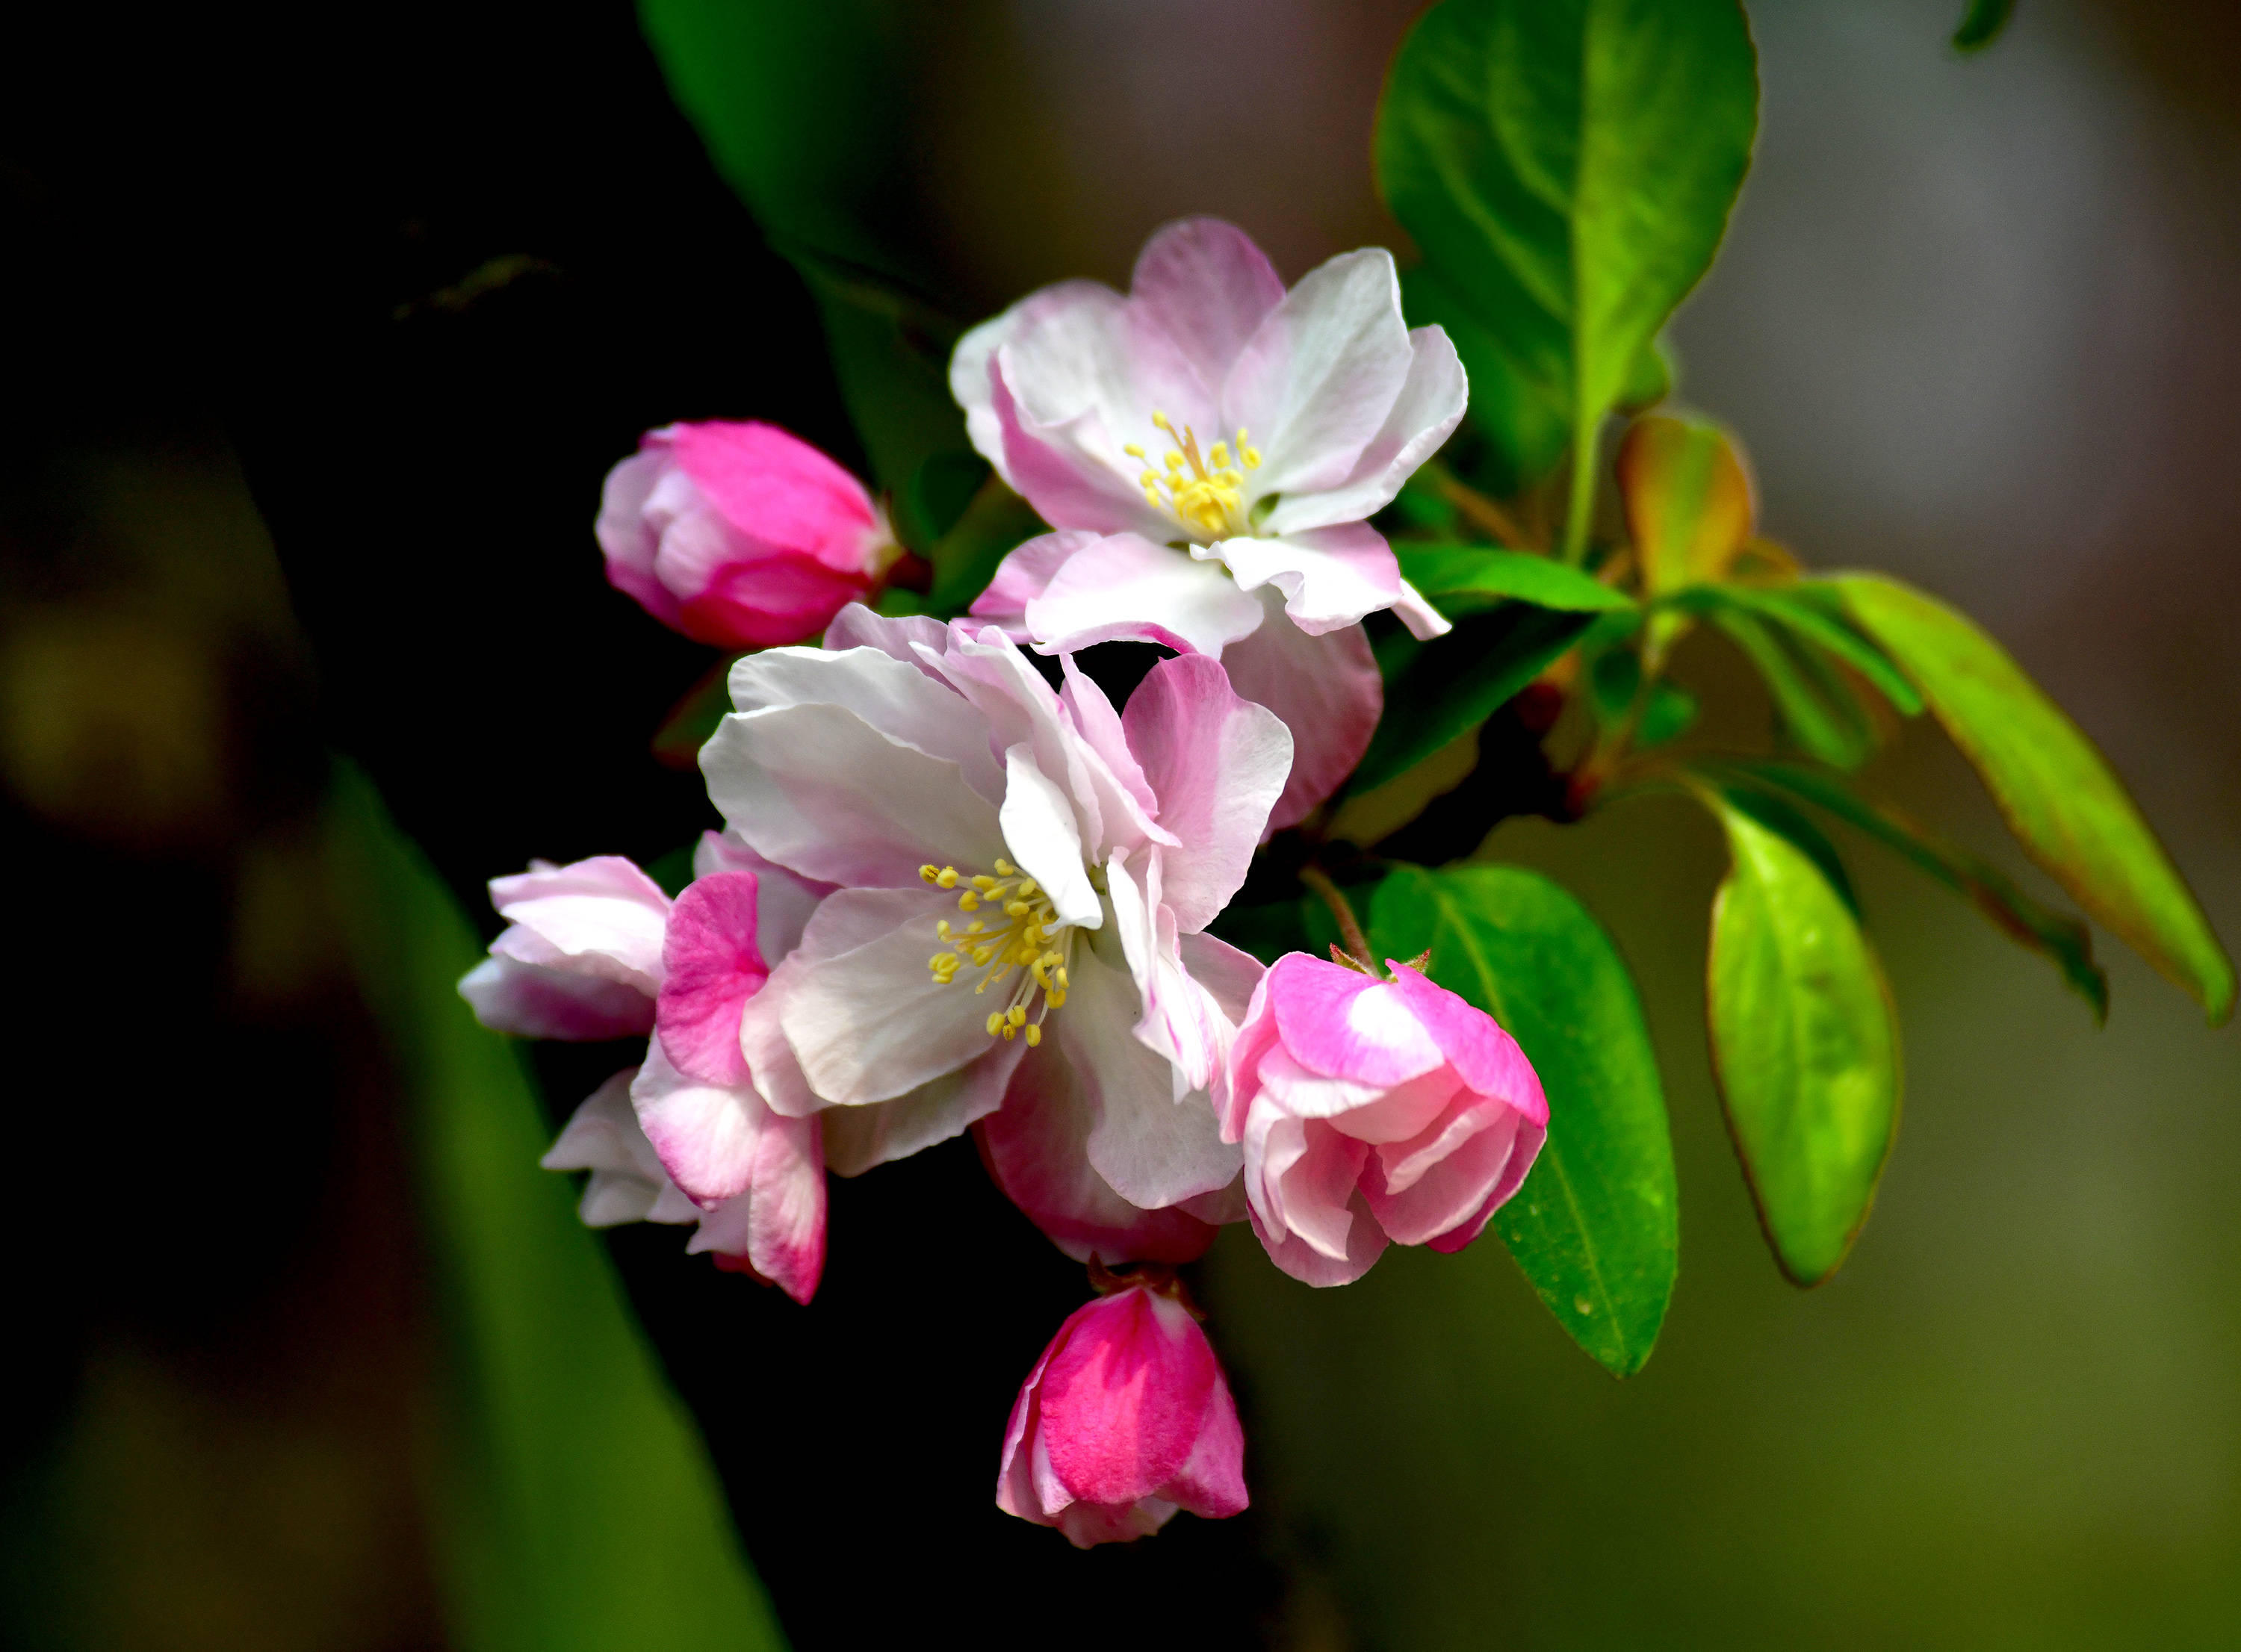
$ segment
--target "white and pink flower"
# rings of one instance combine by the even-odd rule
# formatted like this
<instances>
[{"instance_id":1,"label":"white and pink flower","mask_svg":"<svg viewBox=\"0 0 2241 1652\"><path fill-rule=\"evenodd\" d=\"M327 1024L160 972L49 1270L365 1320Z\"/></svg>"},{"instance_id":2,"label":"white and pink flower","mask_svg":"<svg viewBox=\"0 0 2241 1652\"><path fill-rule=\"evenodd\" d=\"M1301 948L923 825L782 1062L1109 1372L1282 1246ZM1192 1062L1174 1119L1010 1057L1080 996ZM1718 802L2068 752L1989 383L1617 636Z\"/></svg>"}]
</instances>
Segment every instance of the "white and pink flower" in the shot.
<instances>
[{"instance_id":1,"label":"white and pink flower","mask_svg":"<svg viewBox=\"0 0 2241 1652\"><path fill-rule=\"evenodd\" d=\"M1243 1145L1245 1191L1255 1230L1278 1267L1312 1285L1343 1284L1361 1276L1391 1242L1453 1252L1469 1243L1522 1181L1545 1139L1549 1109L1536 1074L1518 1044L1488 1015L1406 965L1394 964L1389 981L1297 953L1271 965L1256 987L1217 1089L1223 1139Z\"/></svg>"},{"instance_id":2,"label":"white and pink flower","mask_svg":"<svg viewBox=\"0 0 2241 1652\"><path fill-rule=\"evenodd\" d=\"M1200 1325L1175 1295L1147 1284L1134 1284L1087 1304L1067 1319L1023 1385L1007 1424L996 1493L998 1507L1016 1516L1060 1529L1078 1548L1155 1533L1180 1508L1212 1519L1234 1515L1249 1506L1242 1470L1243 1435L1226 1379Z\"/></svg>"},{"instance_id":3,"label":"white and pink flower","mask_svg":"<svg viewBox=\"0 0 2241 1652\"><path fill-rule=\"evenodd\" d=\"M592 1227L638 1220L698 1224L688 1249L770 1280L805 1303L813 1293L823 1265L826 1206L817 1121L781 1117L764 1106L747 1080L737 1030L746 1005L764 984L772 961L793 946L808 908L823 893L709 833L695 855L696 879L674 901L627 859L603 856L492 881L492 902L510 925L459 989L485 1025L523 1036L593 1040L651 1033L644 1062L612 1077L580 1106L544 1160L547 1168L591 1170L580 1214Z\"/></svg>"},{"instance_id":4,"label":"white and pink flower","mask_svg":"<svg viewBox=\"0 0 2241 1652\"><path fill-rule=\"evenodd\" d=\"M699 641L735 651L799 642L816 636L841 607L868 594L900 553L884 512L853 476L823 453L778 427L754 421L709 421L670 425L644 435L638 453L615 465L606 479L596 528L610 580L665 624Z\"/></svg>"},{"instance_id":5,"label":"white and pink flower","mask_svg":"<svg viewBox=\"0 0 2241 1652\"><path fill-rule=\"evenodd\" d=\"M1050 651L1132 638L1223 658L1239 692L1276 711L1293 729L1299 752L1274 824L1295 822L1336 787L1365 749L1381 706L1381 685L1358 621L1390 608L1421 638L1440 634L1448 624L1403 579L1388 544L1367 522L1453 431L1467 405L1466 375L1442 328L1407 328L1390 253L1372 248L1332 258L1288 291L1261 251L1234 226L1200 217L1167 225L1143 249L1127 296L1085 280L1042 289L967 334L953 356L950 381L976 449L1060 532L1027 543L1008 559L973 612Z\"/></svg>"},{"instance_id":6,"label":"white and pink flower","mask_svg":"<svg viewBox=\"0 0 2241 1652\"><path fill-rule=\"evenodd\" d=\"M737 707L701 752L711 794L739 842L808 883L830 888L746 1011L740 1040L755 1089L783 1117L823 1120L827 1162L845 1175L911 1154L986 1120L980 1143L1000 1186L1062 1246L1112 1261L1203 1249L1206 1223L1231 1216L1241 1151L1220 1138L1207 1094L1260 965L1201 932L1238 887L1288 769L1292 741L1278 719L1234 693L1218 662L1194 654L1162 661L1120 712L1067 658L1060 691L996 628L883 619L854 606L837 619L822 649L775 649L738 662L730 680Z\"/></svg>"}]
</instances>

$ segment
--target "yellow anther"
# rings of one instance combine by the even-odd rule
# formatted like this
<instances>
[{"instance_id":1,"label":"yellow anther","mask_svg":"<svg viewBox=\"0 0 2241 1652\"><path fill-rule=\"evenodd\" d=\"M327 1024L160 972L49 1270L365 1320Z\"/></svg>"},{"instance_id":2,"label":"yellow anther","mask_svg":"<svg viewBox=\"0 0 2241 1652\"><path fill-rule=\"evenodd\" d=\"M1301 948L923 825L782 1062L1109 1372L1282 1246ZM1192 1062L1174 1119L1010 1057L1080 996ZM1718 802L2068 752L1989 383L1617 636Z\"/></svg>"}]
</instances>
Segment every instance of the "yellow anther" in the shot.
<instances>
[{"instance_id":1,"label":"yellow anther","mask_svg":"<svg viewBox=\"0 0 2241 1652\"><path fill-rule=\"evenodd\" d=\"M1181 471L1186 462L1183 455L1180 452L1171 451L1165 456L1165 463L1170 472L1178 472Z\"/></svg>"},{"instance_id":2,"label":"yellow anther","mask_svg":"<svg viewBox=\"0 0 2241 1652\"><path fill-rule=\"evenodd\" d=\"M985 874L980 874L973 878L970 881L972 887L984 894L990 893L996 887L998 880Z\"/></svg>"},{"instance_id":3,"label":"yellow anther","mask_svg":"<svg viewBox=\"0 0 2241 1652\"><path fill-rule=\"evenodd\" d=\"M1003 1029L1005 1023L1005 1017L1002 1012L991 1012L985 1023L987 1033L991 1036L996 1036Z\"/></svg>"},{"instance_id":4,"label":"yellow anther","mask_svg":"<svg viewBox=\"0 0 2241 1652\"><path fill-rule=\"evenodd\" d=\"M1028 901L1015 899L1007 902L1003 908L1007 915L1017 919L1025 919L1032 910Z\"/></svg>"},{"instance_id":5,"label":"yellow anther","mask_svg":"<svg viewBox=\"0 0 2241 1652\"><path fill-rule=\"evenodd\" d=\"M1125 444L1121 451L1127 455L1142 460L1146 458L1146 451L1141 444Z\"/></svg>"},{"instance_id":6,"label":"yellow anther","mask_svg":"<svg viewBox=\"0 0 2241 1652\"><path fill-rule=\"evenodd\" d=\"M1039 886L1032 877L1021 879L1017 892L1023 897L1031 897L1037 893Z\"/></svg>"},{"instance_id":7,"label":"yellow anther","mask_svg":"<svg viewBox=\"0 0 2241 1652\"><path fill-rule=\"evenodd\" d=\"M1025 1007L1015 1004L1007 1011L1007 1018L1012 1027L1017 1027L1024 1024L1026 1016Z\"/></svg>"},{"instance_id":8,"label":"yellow anther","mask_svg":"<svg viewBox=\"0 0 2241 1652\"><path fill-rule=\"evenodd\" d=\"M1018 875L1019 868L1002 857L998 857L993 864L999 877L1008 878Z\"/></svg>"},{"instance_id":9,"label":"yellow anther","mask_svg":"<svg viewBox=\"0 0 2241 1652\"><path fill-rule=\"evenodd\" d=\"M1172 426L1167 414L1162 411L1154 409L1151 415L1151 421L1154 427L1165 431L1172 431Z\"/></svg>"},{"instance_id":10,"label":"yellow anther","mask_svg":"<svg viewBox=\"0 0 2241 1652\"><path fill-rule=\"evenodd\" d=\"M1041 1029L1040 1025L1027 1025L1023 1030L1025 1040L1029 1047L1034 1047L1040 1044L1041 1038Z\"/></svg>"},{"instance_id":11,"label":"yellow anther","mask_svg":"<svg viewBox=\"0 0 2241 1652\"><path fill-rule=\"evenodd\" d=\"M1240 450L1240 456L1245 468L1249 471L1259 468L1262 461L1262 457L1258 448L1244 447Z\"/></svg>"},{"instance_id":12,"label":"yellow anther","mask_svg":"<svg viewBox=\"0 0 2241 1652\"><path fill-rule=\"evenodd\" d=\"M1145 496L1148 505L1155 508L1159 507L1161 504L1160 497L1155 491L1148 487L1145 490Z\"/></svg>"},{"instance_id":13,"label":"yellow anther","mask_svg":"<svg viewBox=\"0 0 2241 1652\"><path fill-rule=\"evenodd\" d=\"M979 898L975 893L968 889L960 893L958 904L960 910L967 913L976 910L980 903Z\"/></svg>"},{"instance_id":14,"label":"yellow anther","mask_svg":"<svg viewBox=\"0 0 2241 1652\"><path fill-rule=\"evenodd\" d=\"M1139 478L1140 485L1156 500L1156 494L1154 491L1161 478L1157 472L1147 468Z\"/></svg>"},{"instance_id":15,"label":"yellow anther","mask_svg":"<svg viewBox=\"0 0 2241 1652\"><path fill-rule=\"evenodd\" d=\"M1067 1000L1067 993L1063 988L1047 993L1046 1000L1051 1009L1062 1008Z\"/></svg>"},{"instance_id":16,"label":"yellow anther","mask_svg":"<svg viewBox=\"0 0 2241 1652\"><path fill-rule=\"evenodd\" d=\"M918 873L923 881L932 885L938 876L938 869L930 864L921 865Z\"/></svg>"},{"instance_id":17,"label":"yellow anther","mask_svg":"<svg viewBox=\"0 0 2241 1652\"><path fill-rule=\"evenodd\" d=\"M1228 446L1218 441L1207 453L1207 461L1210 468L1217 472L1226 471L1229 462Z\"/></svg>"}]
</instances>

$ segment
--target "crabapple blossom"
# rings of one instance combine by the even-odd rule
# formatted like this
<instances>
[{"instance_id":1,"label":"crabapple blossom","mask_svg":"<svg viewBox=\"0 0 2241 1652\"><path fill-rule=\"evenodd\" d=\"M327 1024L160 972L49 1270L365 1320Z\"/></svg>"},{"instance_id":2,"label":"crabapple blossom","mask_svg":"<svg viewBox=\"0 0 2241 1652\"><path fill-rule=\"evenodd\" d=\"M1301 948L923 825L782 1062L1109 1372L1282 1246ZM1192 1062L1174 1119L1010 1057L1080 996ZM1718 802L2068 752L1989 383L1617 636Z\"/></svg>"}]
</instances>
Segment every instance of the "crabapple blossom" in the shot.
<instances>
[{"instance_id":1,"label":"crabapple blossom","mask_svg":"<svg viewBox=\"0 0 2241 1652\"><path fill-rule=\"evenodd\" d=\"M548 1168L592 1170L580 1214L593 1227L634 1220L699 1223L688 1251L714 1250L722 1264L756 1273L806 1302L822 1269L826 1210L817 1122L777 1116L754 1094L739 1053L738 1029L744 1007L766 980L771 960L793 946L809 905L822 893L709 833L695 855L696 878L673 903L640 869L621 857L598 857L562 867L534 862L529 873L492 880L492 902L509 921L485 961L460 982L460 990L485 1026L526 1036L597 1040L651 1033L643 1063L611 1079L579 1107L545 1160Z\"/></svg>"},{"instance_id":2,"label":"crabapple blossom","mask_svg":"<svg viewBox=\"0 0 2241 1652\"><path fill-rule=\"evenodd\" d=\"M1361 1276L1390 1241L1453 1252L1469 1243L1525 1178L1547 1134L1548 1108L1537 1075L1516 1042L1488 1015L1406 965L1394 964L1390 980L1296 953L1280 957L1258 982L1216 1090L1223 1140L1243 1144L1245 1191L1255 1231L1280 1268L1313 1285L1342 1284Z\"/></svg>"},{"instance_id":3,"label":"crabapple blossom","mask_svg":"<svg viewBox=\"0 0 2241 1652\"><path fill-rule=\"evenodd\" d=\"M1388 543L1366 522L1455 429L1468 402L1465 373L1440 327L1407 328L1390 253L1370 248L1330 259L1288 291L1266 257L1239 229L1209 217L1167 224L1145 245L1126 298L1095 282L1071 281L1035 292L964 337L951 359L951 385L977 450L1059 531L1014 551L972 612L1047 650L1127 637L1222 657L1239 692L1282 715L1299 743L1294 771L1273 823L1295 822L1338 785L1365 749L1381 708L1381 685L1358 621L1390 608L1421 638L1442 633L1448 624L1403 579Z\"/></svg>"},{"instance_id":4,"label":"crabapple blossom","mask_svg":"<svg viewBox=\"0 0 2241 1652\"><path fill-rule=\"evenodd\" d=\"M616 465L606 479L596 528L611 583L639 601L655 619L699 641L736 651L799 641L815 636L843 605L868 593L900 552L882 510L854 477L820 451L778 427L753 420L673 424L646 433L637 453Z\"/></svg>"},{"instance_id":5,"label":"crabapple blossom","mask_svg":"<svg viewBox=\"0 0 2241 1652\"><path fill-rule=\"evenodd\" d=\"M1204 1333L1188 1309L1167 1289L1138 1282L1088 1303L1067 1320L1026 1381L1007 1422L996 1493L999 1508L1019 1517L1059 1528L1078 1548L1149 1535L1181 1508L1213 1519L1236 1515L1249 1503L1242 1474L1243 1436L1228 1386Z\"/></svg>"},{"instance_id":6,"label":"crabapple blossom","mask_svg":"<svg viewBox=\"0 0 2241 1652\"><path fill-rule=\"evenodd\" d=\"M911 1154L981 1122L980 1146L1000 1184L1055 1241L1078 1256L1175 1258L1204 1249L1210 1222L1233 1216L1240 1150L1220 1140L1206 1092L1261 966L1202 932L1239 885L1289 766L1291 739L1277 718L1233 692L1218 661L1192 654L1160 663L1120 712L1067 657L1059 690L996 628L880 617L852 606L829 629L824 648L767 650L735 664L730 686L736 706L700 754L710 792L739 843L827 893L744 1014L740 1040L754 1087L781 1116L823 1119L827 1161L843 1175Z\"/></svg>"}]
</instances>

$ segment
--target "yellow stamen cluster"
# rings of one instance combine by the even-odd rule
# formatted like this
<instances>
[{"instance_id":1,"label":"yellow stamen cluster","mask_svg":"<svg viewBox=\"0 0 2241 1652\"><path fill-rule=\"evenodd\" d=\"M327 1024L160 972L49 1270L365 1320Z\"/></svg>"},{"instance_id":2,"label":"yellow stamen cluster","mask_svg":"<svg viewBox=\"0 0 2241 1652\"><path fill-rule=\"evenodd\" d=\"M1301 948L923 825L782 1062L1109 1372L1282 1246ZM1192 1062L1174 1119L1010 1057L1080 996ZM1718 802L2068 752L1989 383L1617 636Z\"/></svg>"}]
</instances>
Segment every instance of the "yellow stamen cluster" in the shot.
<instances>
[{"instance_id":1,"label":"yellow stamen cluster","mask_svg":"<svg viewBox=\"0 0 2241 1652\"><path fill-rule=\"evenodd\" d=\"M1024 1038L1030 1047L1040 1043L1042 1019L1065 1003L1069 984L1066 959L1073 931L1057 923L1054 908L1035 880L1000 857L994 861L996 875L962 876L954 866L921 866L919 875L931 886L958 890L959 910L970 914L985 907L1001 914L1003 922L992 929L987 919L975 919L960 929L945 919L937 923L937 934L947 950L933 954L927 965L936 983L950 985L967 963L980 970L976 995L1019 972L1004 1007L989 1013L986 1024L990 1037ZM1043 1010L1030 1023L1027 1008L1039 991L1044 996Z\"/></svg>"},{"instance_id":2,"label":"yellow stamen cluster","mask_svg":"<svg viewBox=\"0 0 2241 1652\"><path fill-rule=\"evenodd\" d=\"M1236 431L1235 465L1228 445L1219 440L1201 457L1192 427L1185 425L1179 436L1165 411L1154 411L1151 422L1174 443L1175 450L1164 455L1164 472L1150 465L1141 445L1129 444L1122 451L1147 465L1139 479L1150 505L1172 512L1187 528L1212 540L1250 532L1243 505L1244 475L1261 464L1261 453L1250 445L1244 427Z\"/></svg>"}]
</instances>

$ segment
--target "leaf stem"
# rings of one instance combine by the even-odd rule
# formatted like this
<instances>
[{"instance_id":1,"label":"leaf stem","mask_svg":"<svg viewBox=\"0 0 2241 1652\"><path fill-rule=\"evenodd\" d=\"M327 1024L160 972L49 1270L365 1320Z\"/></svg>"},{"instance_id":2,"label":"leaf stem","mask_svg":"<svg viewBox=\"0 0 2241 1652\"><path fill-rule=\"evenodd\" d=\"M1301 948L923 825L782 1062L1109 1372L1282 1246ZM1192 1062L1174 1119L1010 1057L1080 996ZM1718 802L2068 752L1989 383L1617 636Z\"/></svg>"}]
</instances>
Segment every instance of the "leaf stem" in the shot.
<instances>
[{"instance_id":1,"label":"leaf stem","mask_svg":"<svg viewBox=\"0 0 2241 1652\"><path fill-rule=\"evenodd\" d=\"M1585 561L1593 510L1601 420L1600 413L1590 415L1583 411L1575 417L1573 446L1573 463L1562 559L1569 565L1580 567Z\"/></svg>"},{"instance_id":2,"label":"leaf stem","mask_svg":"<svg viewBox=\"0 0 2241 1652\"><path fill-rule=\"evenodd\" d=\"M1346 950L1371 975L1380 974L1372 950L1351 906L1342 891L1321 867L1311 863L1301 867L1297 874L1304 886L1312 890L1326 903L1336 923Z\"/></svg>"}]
</instances>

